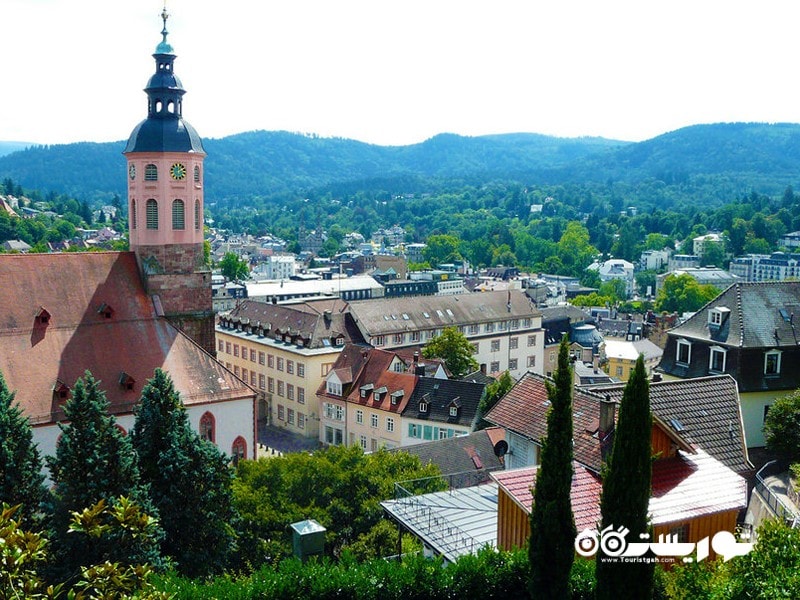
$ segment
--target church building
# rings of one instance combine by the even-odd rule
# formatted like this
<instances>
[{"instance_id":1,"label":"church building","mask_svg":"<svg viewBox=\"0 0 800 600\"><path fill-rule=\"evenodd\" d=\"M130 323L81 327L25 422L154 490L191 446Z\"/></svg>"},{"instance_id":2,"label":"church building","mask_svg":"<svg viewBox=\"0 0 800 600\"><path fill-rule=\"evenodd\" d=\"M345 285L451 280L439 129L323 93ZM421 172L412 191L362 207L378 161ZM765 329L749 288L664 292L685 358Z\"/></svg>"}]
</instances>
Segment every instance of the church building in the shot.
<instances>
[{"instance_id":1,"label":"church building","mask_svg":"<svg viewBox=\"0 0 800 600\"><path fill-rule=\"evenodd\" d=\"M0 334L4 341L0 359L0 370L31 423L42 455L53 455L60 431L56 424L64 419L63 408L77 379L90 370L106 394L119 426L128 431L134 424L134 410L146 382L158 367L168 372L182 398L193 427L232 458L254 458L256 450L256 392L214 358L214 326L210 270L203 258L203 145L196 131L182 118L184 88L174 72L175 53L167 40L167 11L163 11L162 39L154 51L155 71L145 89L148 101L147 118L134 128L125 148L128 188L130 252L71 253L0 255Z\"/></svg>"}]
</instances>

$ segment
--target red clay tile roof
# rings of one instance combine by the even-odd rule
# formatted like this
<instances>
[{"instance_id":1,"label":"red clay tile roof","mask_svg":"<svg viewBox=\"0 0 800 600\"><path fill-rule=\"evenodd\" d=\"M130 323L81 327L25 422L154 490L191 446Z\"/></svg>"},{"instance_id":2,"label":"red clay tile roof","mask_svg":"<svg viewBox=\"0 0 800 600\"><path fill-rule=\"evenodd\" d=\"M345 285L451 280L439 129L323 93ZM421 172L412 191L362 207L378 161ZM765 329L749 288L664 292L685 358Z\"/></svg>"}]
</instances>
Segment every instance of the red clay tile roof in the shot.
<instances>
[{"instance_id":1,"label":"red clay tile roof","mask_svg":"<svg viewBox=\"0 0 800 600\"><path fill-rule=\"evenodd\" d=\"M487 414L484 418L491 423L511 431L538 443L546 436L547 424L547 412L550 406L544 377L527 372L515 385ZM607 441L601 442L597 433L600 401L603 397L586 391L576 389L573 398L573 424L574 454L575 460L599 474L603 459L603 452L611 448Z\"/></svg>"},{"instance_id":2,"label":"red clay tile roof","mask_svg":"<svg viewBox=\"0 0 800 600\"><path fill-rule=\"evenodd\" d=\"M598 476L575 462L570 494L572 509L578 532L587 529L596 529L600 520L600 496L603 487ZM530 467L499 472L494 472L490 475L498 484L526 513L530 513L533 499L532 490L535 486L536 473L539 467Z\"/></svg>"},{"instance_id":3,"label":"red clay tile roof","mask_svg":"<svg viewBox=\"0 0 800 600\"><path fill-rule=\"evenodd\" d=\"M152 301L145 292L137 268L134 253L105 253L0 255L0 305L4 306L0 324L0 334L3 338L3 351L0 355L0 370L24 411L34 424L49 423L64 417L53 395L54 387L59 380L71 388L87 369L101 382L113 413L129 412L138 400L142 387L158 367L169 372L186 405L254 396L254 392L186 336L156 314ZM119 381L123 373L135 381L133 390L127 390ZM47 323L38 322L35 317L41 307L51 315ZM104 305L112 309L110 319L100 309Z\"/></svg>"},{"instance_id":4,"label":"red clay tile roof","mask_svg":"<svg viewBox=\"0 0 800 600\"><path fill-rule=\"evenodd\" d=\"M389 412L400 413L406 406L418 381L418 377L408 372L399 373L389 370L391 363L397 358L395 353L373 348L369 352L356 377L355 381L346 398L346 402L372 407ZM404 392L401 399L395 404L391 404L392 394L400 391ZM379 401L375 402L373 392L382 388L386 388ZM361 387L371 384L372 388L365 397L361 397Z\"/></svg>"}]
</instances>

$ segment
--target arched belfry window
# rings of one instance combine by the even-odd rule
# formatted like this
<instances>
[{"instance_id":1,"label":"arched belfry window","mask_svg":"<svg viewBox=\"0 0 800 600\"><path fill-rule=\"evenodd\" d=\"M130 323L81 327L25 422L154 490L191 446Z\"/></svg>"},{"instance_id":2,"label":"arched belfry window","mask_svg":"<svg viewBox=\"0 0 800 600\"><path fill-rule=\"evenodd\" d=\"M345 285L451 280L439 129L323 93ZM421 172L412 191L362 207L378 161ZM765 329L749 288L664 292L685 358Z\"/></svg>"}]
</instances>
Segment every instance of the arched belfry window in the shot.
<instances>
[{"instance_id":1,"label":"arched belfry window","mask_svg":"<svg viewBox=\"0 0 800 600\"><path fill-rule=\"evenodd\" d=\"M148 199L146 203L146 229L157 230L159 226L158 220L158 202L154 199Z\"/></svg>"},{"instance_id":2,"label":"arched belfry window","mask_svg":"<svg viewBox=\"0 0 800 600\"><path fill-rule=\"evenodd\" d=\"M185 209L183 200L179 199L175 199L172 204L172 226L173 230L185 230Z\"/></svg>"},{"instance_id":3,"label":"arched belfry window","mask_svg":"<svg viewBox=\"0 0 800 600\"><path fill-rule=\"evenodd\" d=\"M200 420L199 429L200 437L205 440L215 443L215 419L212 413L206 412L201 416Z\"/></svg>"},{"instance_id":4,"label":"arched belfry window","mask_svg":"<svg viewBox=\"0 0 800 600\"><path fill-rule=\"evenodd\" d=\"M201 229L202 222L201 205L199 200L195 200L194 217L194 227L196 231Z\"/></svg>"},{"instance_id":5,"label":"arched belfry window","mask_svg":"<svg viewBox=\"0 0 800 600\"><path fill-rule=\"evenodd\" d=\"M144 177L145 181L158 181L158 167L154 164L147 164L145 167L145 175Z\"/></svg>"},{"instance_id":6,"label":"arched belfry window","mask_svg":"<svg viewBox=\"0 0 800 600\"><path fill-rule=\"evenodd\" d=\"M200 183L200 167L196 165L194 168L194 182L196 183Z\"/></svg>"},{"instance_id":7,"label":"arched belfry window","mask_svg":"<svg viewBox=\"0 0 800 600\"><path fill-rule=\"evenodd\" d=\"M130 208L130 221L132 230L137 228L137 220L136 203L135 199L132 198Z\"/></svg>"},{"instance_id":8,"label":"arched belfry window","mask_svg":"<svg viewBox=\"0 0 800 600\"><path fill-rule=\"evenodd\" d=\"M232 445L232 449L231 453L232 457L232 462L236 465L241 460L247 458L247 442L243 437L239 436L234 441Z\"/></svg>"}]
</instances>

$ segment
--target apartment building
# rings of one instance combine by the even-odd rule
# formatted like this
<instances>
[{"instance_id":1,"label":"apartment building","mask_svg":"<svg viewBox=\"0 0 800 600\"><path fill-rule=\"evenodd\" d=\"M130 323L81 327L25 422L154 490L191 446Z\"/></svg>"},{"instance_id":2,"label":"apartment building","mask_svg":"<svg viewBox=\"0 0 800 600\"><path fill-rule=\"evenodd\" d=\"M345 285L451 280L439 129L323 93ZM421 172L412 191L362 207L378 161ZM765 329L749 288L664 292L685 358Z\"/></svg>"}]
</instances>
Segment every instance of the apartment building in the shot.
<instances>
[{"instance_id":1,"label":"apartment building","mask_svg":"<svg viewBox=\"0 0 800 600\"><path fill-rule=\"evenodd\" d=\"M259 418L271 424L310 438L318 438L320 415L315 393L347 342L359 341L359 333L346 318L347 303L338 299L326 299L287 305L282 305L246 300L226 315L221 316L216 327L217 359L244 381L262 392L262 398L259 404Z\"/></svg>"},{"instance_id":2,"label":"apartment building","mask_svg":"<svg viewBox=\"0 0 800 600\"><path fill-rule=\"evenodd\" d=\"M350 313L365 342L376 348L390 350L422 346L449 326L458 328L472 344L474 355L482 371L488 373L501 373L507 369L514 379L529 371L542 374L544 338L541 313L521 289L445 296L400 297L350 302Z\"/></svg>"}]
</instances>

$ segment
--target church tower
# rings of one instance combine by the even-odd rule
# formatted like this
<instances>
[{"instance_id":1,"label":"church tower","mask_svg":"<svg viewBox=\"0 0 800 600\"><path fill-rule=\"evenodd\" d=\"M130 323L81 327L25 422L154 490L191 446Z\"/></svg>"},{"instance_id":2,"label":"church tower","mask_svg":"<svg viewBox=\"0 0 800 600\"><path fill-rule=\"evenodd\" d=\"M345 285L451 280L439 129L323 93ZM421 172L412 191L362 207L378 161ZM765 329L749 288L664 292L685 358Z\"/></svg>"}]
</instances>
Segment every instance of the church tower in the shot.
<instances>
[{"instance_id":1,"label":"church tower","mask_svg":"<svg viewBox=\"0 0 800 600\"><path fill-rule=\"evenodd\" d=\"M209 352L214 355L214 329L210 269L204 259L203 214L203 162L206 155L198 133L182 116L184 88L174 72L175 53L167 40L167 13L165 8L161 15L163 22L162 38L153 55L156 69L145 89L148 100L147 118L137 125L129 137L124 153L127 160L128 179L129 233L130 248L135 254L147 291L153 298L157 310Z\"/></svg>"}]
</instances>

